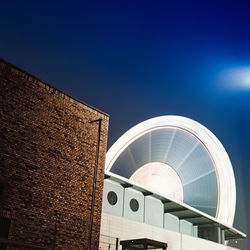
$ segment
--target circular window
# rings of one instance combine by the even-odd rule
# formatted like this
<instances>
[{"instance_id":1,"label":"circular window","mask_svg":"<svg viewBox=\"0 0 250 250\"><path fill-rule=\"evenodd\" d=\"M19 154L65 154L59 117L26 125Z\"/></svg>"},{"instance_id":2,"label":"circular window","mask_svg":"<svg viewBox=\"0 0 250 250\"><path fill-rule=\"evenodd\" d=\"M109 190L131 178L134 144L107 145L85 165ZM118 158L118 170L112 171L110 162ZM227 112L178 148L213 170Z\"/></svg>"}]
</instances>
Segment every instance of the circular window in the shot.
<instances>
[{"instance_id":1,"label":"circular window","mask_svg":"<svg viewBox=\"0 0 250 250\"><path fill-rule=\"evenodd\" d=\"M115 205L117 203L118 199L118 198L115 192L111 191L110 191L107 196L108 201L110 205Z\"/></svg>"},{"instance_id":2,"label":"circular window","mask_svg":"<svg viewBox=\"0 0 250 250\"><path fill-rule=\"evenodd\" d=\"M133 212L134 212L138 211L139 207L139 204L137 200L135 199L131 199L130 202L130 207Z\"/></svg>"}]
</instances>

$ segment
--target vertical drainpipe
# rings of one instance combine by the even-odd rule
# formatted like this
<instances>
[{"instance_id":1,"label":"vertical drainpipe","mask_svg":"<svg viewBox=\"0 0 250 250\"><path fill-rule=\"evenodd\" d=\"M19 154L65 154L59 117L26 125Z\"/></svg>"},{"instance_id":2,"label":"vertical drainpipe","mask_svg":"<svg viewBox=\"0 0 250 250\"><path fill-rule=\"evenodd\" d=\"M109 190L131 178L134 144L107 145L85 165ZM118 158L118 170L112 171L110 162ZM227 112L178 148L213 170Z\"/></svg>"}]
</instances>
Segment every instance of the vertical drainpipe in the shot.
<instances>
[{"instance_id":1,"label":"vertical drainpipe","mask_svg":"<svg viewBox=\"0 0 250 250\"><path fill-rule=\"evenodd\" d=\"M91 123L98 122L98 137L96 153L95 162L94 175L93 179L92 194L91 211L90 218L90 222L89 245L89 250L91 250L92 240L92 234L93 224L94 212L95 194L96 184L97 172L98 164L100 141L101 133L101 129L102 119L98 119L88 122Z\"/></svg>"}]
</instances>

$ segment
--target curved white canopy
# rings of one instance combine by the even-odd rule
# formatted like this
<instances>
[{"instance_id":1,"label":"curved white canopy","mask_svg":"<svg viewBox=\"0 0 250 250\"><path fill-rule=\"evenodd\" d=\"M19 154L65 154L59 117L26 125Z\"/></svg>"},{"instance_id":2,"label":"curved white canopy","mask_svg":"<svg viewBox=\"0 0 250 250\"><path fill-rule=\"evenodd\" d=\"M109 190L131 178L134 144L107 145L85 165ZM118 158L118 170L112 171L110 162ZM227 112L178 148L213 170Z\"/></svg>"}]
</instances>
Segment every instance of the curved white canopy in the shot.
<instances>
[{"instance_id":1,"label":"curved white canopy","mask_svg":"<svg viewBox=\"0 0 250 250\"><path fill-rule=\"evenodd\" d=\"M144 184L154 190L153 177L152 183L148 184L150 177L155 174L152 167L154 165L164 164L171 167L175 175L179 176L183 187L183 199L185 203L194 207L215 217L220 221L227 224L232 225L234 217L236 201L236 192L234 175L230 160L224 148L218 139L209 130L199 123L190 119L179 116L162 116L147 120L133 127L120 137L114 144L107 153L106 158L106 170L128 178L135 178L136 172L148 180ZM158 186L167 187L166 183L163 183L164 178L158 178L160 182ZM149 171L146 167L148 163L151 166ZM167 194L166 190L162 190L162 194ZM180 197L180 193L176 191L176 195ZM167 171L162 171L163 176ZM159 166L156 173L159 174Z\"/></svg>"}]
</instances>

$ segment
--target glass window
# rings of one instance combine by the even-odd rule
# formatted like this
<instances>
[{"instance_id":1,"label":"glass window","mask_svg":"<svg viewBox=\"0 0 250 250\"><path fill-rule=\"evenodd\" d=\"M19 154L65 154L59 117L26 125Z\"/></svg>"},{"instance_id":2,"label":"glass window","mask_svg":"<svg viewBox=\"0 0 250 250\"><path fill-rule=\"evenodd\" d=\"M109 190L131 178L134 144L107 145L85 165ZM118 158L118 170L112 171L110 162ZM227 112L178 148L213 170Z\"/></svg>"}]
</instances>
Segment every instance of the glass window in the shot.
<instances>
[{"instance_id":1,"label":"glass window","mask_svg":"<svg viewBox=\"0 0 250 250\"><path fill-rule=\"evenodd\" d=\"M107 196L108 201L110 205L115 205L117 203L118 199L118 198L115 192L111 191L110 191Z\"/></svg>"},{"instance_id":2,"label":"glass window","mask_svg":"<svg viewBox=\"0 0 250 250\"><path fill-rule=\"evenodd\" d=\"M139 207L139 204L137 200L133 198L133 199L130 200L130 207L133 212L134 212L138 211Z\"/></svg>"}]
</instances>

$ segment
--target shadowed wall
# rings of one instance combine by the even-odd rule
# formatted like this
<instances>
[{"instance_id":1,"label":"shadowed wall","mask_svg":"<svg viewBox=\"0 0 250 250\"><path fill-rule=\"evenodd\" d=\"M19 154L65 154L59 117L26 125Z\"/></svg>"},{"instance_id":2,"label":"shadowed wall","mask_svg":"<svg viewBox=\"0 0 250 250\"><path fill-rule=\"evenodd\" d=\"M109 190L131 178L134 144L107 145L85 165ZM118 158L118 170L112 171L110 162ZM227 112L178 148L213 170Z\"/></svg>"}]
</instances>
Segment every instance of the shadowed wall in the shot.
<instances>
[{"instance_id":1,"label":"shadowed wall","mask_svg":"<svg viewBox=\"0 0 250 250\"><path fill-rule=\"evenodd\" d=\"M81 102L34 77L1 60L0 61L0 183L1 187L0 198L0 214L2 231L0 230L0 238L7 238L12 241L52 248L75 249L98 249L103 185L104 168L109 116L104 113ZM98 118L103 120L90 123ZM101 124L100 137L98 131ZM88 246L92 241L92 247Z\"/></svg>"}]
</instances>

